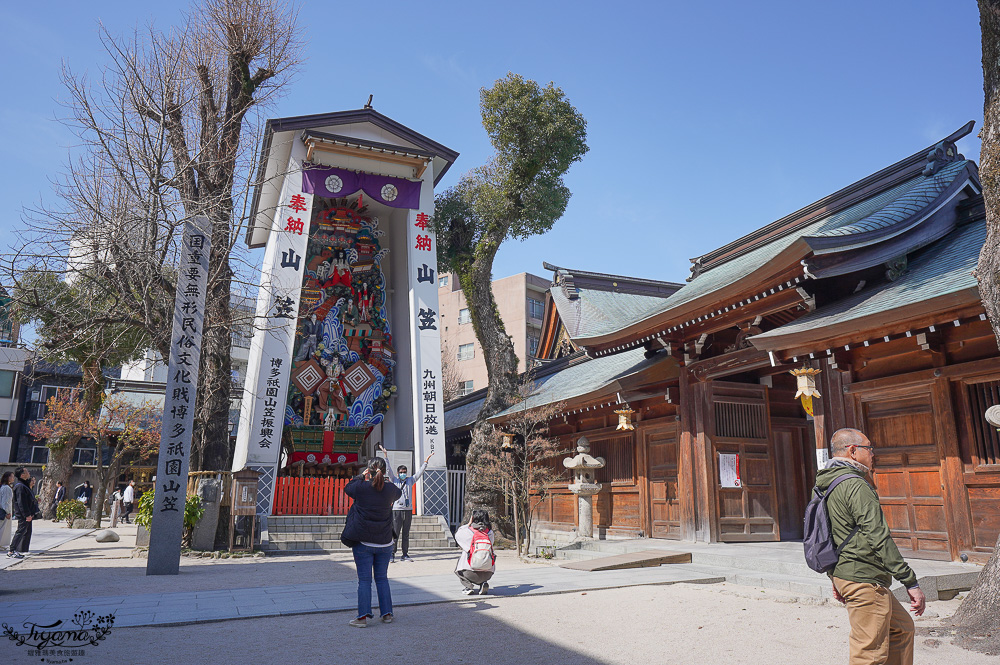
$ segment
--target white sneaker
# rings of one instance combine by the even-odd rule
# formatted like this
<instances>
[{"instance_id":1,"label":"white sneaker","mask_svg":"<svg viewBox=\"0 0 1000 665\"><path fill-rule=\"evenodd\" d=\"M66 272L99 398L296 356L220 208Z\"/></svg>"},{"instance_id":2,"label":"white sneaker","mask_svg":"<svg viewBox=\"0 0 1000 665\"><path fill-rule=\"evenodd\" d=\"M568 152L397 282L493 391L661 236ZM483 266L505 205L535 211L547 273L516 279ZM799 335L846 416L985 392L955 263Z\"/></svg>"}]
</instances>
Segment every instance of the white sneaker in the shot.
<instances>
[{"instance_id":1,"label":"white sneaker","mask_svg":"<svg viewBox=\"0 0 1000 665\"><path fill-rule=\"evenodd\" d=\"M463 589L462 593L465 595L473 595L478 593L477 589L473 589L465 588L467 589Z\"/></svg>"}]
</instances>

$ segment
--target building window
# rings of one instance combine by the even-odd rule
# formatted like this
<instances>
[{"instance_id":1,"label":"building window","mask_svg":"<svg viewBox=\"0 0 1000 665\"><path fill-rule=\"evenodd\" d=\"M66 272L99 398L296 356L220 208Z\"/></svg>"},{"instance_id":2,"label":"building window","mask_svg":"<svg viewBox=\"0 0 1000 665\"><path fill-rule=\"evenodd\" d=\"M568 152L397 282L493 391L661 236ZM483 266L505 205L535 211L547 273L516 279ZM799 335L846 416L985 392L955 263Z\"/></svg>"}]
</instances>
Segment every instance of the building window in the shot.
<instances>
[{"instance_id":1,"label":"building window","mask_svg":"<svg viewBox=\"0 0 1000 665\"><path fill-rule=\"evenodd\" d=\"M530 357L535 357L540 341L538 336L529 335L527 339L527 355Z\"/></svg>"},{"instance_id":2,"label":"building window","mask_svg":"<svg viewBox=\"0 0 1000 665\"><path fill-rule=\"evenodd\" d=\"M32 401L37 401L37 411L34 412L36 419L42 420L46 414L46 403L51 397L56 397L60 400L69 400L77 397L81 388L71 387L43 386L40 391L34 389L30 396ZM32 411L28 411L28 418L30 419Z\"/></svg>"},{"instance_id":3,"label":"building window","mask_svg":"<svg viewBox=\"0 0 1000 665\"><path fill-rule=\"evenodd\" d=\"M96 466L96 450L91 448L77 448L74 453L74 457L73 464L75 465Z\"/></svg>"},{"instance_id":4,"label":"building window","mask_svg":"<svg viewBox=\"0 0 1000 665\"><path fill-rule=\"evenodd\" d=\"M474 359L474 343L469 343L460 345L458 350L457 359L460 361Z\"/></svg>"},{"instance_id":5,"label":"building window","mask_svg":"<svg viewBox=\"0 0 1000 665\"><path fill-rule=\"evenodd\" d=\"M439 287L444 287L448 286L449 282L449 275L442 275L439 280Z\"/></svg>"},{"instance_id":6,"label":"building window","mask_svg":"<svg viewBox=\"0 0 1000 665\"><path fill-rule=\"evenodd\" d=\"M0 370L0 397L9 398L13 396L13 389L16 372L11 370Z\"/></svg>"},{"instance_id":7,"label":"building window","mask_svg":"<svg viewBox=\"0 0 1000 665\"><path fill-rule=\"evenodd\" d=\"M36 464L48 464L49 449L45 446L32 446L31 463Z\"/></svg>"},{"instance_id":8,"label":"building window","mask_svg":"<svg viewBox=\"0 0 1000 665\"><path fill-rule=\"evenodd\" d=\"M469 308L460 309L458 316L458 323L460 324L471 323L471 316Z\"/></svg>"},{"instance_id":9,"label":"building window","mask_svg":"<svg viewBox=\"0 0 1000 665\"><path fill-rule=\"evenodd\" d=\"M249 324L236 323L232 325L231 334L232 346L239 348L245 348L249 350L253 334L252 326Z\"/></svg>"},{"instance_id":10,"label":"building window","mask_svg":"<svg viewBox=\"0 0 1000 665\"><path fill-rule=\"evenodd\" d=\"M539 319L543 318L544 306L543 302L532 298L527 298L529 318Z\"/></svg>"},{"instance_id":11,"label":"building window","mask_svg":"<svg viewBox=\"0 0 1000 665\"><path fill-rule=\"evenodd\" d=\"M470 394L474 391L473 386L473 380L468 380L459 382L458 387L458 391L457 396L460 397Z\"/></svg>"}]
</instances>

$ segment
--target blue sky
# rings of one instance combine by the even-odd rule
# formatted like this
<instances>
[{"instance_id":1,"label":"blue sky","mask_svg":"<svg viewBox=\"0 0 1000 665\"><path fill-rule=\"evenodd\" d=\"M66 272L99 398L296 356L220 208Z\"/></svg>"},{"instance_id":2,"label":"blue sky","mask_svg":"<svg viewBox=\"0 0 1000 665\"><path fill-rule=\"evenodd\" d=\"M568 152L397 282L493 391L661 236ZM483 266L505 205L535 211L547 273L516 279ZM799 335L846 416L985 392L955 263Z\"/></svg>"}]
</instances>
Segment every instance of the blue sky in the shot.
<instances>
[{"instance_id":1,"label":"blue sky","mask_svg":"<svg viewBox=\"0 0 1000 665\"><path fill-rule=\"evenodd\" d=\"M442 187L488 158L491 148L479 121L478 91L510 71L560 86L588 120L590 153L566 177L574 196L564 216L547 235L508 244L496 258L495 278L526 271L546 276L541 261L582 269L679 281L688 275L688 260L768 223L936 141L973 118L980 130L983 98L978 14L975 2L906 1L778 2L507 2L503 3L429 2L330 3L313 1L301 4L300 27L307 44L303 69L272 115L285 116L359 108L373 93L375 109L462 153ZM117 33L149 20L164 27L177 20L187 2L13 3L2 10L0 119L6 133L0 169L0 243L8 244L25 205L51 197L49 181L59 173L75 138L56 121L64 93L59 82L60 62L91 73L105 58L96 34L99 19ZM958 145L968 157L979 160L979 141L973 134Z\"/></svg>"}]
</instances>

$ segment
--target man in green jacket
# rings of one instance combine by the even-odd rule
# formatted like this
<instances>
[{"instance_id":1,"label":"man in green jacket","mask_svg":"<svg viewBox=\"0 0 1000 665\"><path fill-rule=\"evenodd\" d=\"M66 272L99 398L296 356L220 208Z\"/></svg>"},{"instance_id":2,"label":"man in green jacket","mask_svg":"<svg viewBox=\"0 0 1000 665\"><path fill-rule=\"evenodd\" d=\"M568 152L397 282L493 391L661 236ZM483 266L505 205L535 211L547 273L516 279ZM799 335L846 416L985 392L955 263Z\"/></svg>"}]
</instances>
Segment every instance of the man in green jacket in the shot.
<instances>
[{"instance_id":1,"label":"man in green jacket","mask_svg":"<svg viewBox=\"0 0 1000 665\"><path fill-rule=\"evenodd\" d=\"M871 479L871 471L875 463L874 446L861 431L846 428L836 431L831 440L833 458L817 474L816 486L823 491L839 476L848 474L857 477L840 483L826 500L834 543L839 546L848 540L831 575L835 599L847 606L851 626L850 645L850 665L913 665L914 622L889 589L893 577L907 588L912 612L919 617L924 612L926 600L913 571L903 558L892 538Z\"/></svg>"}]
</instances>

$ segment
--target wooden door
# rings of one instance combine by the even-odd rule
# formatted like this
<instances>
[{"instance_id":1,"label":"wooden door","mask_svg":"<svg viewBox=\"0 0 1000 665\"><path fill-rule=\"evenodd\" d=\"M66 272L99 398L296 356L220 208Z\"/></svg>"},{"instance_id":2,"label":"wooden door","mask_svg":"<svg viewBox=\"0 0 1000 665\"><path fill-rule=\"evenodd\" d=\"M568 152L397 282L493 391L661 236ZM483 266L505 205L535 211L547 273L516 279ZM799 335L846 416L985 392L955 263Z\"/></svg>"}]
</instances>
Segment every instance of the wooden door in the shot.
<instances>
[{"instance_id":1,"label":"wooden door","mask_svg":"<svg viewBox=\"0 0 1000 665\"><path fill-rule=\"evenodd\" d=\"M803 538L803 525L804 511L812 486L806 464L815 465L810 449L814 448L807 423L798 424L792 419L781 419L780 422L771 421L771 436L775 465L780 534L783 540L797 540Z\"/></svg>"},{"instance_id":2,"label":"wooden door","mask_svg":"<svg viewBox=\"0 0 1000 665\"><path fill-rule=\"evenodd\" d=\"M940 458L935 438L935 425L931 396L929 392L863 402L861 406L865 432L876 448L875 480L883 510L893 538L906 557L951 559L947 519L940 467Z\"/></svg>"},{"instance_id":3,"label":"wooden door","mask_svg":"<svg viewBox=\"0 0 1000 665\"><path fill-rule=\"evenodd\" d=\"M645 449L647 489L649 512L650 536L654 538L680 539L680 506L678 494L678 444L677 427L651 429L643 431L643 441Z\"/></svg>"},{"instance_id":4,"label":"wooden door","mask_svg":"<svg viewBox=\"0 0 1000 665\"><path fill-rule=\"evenodd\" d=\"M770 422L766 388L760 385L730 383L717 381L712 384L712 400L709 432L712 439L712 469L710 477L715 479L717 497L716 510L718 540L726 542L775 541L780 539L774 469L770 441ZM740 487L722 487L719 469L722 454L739 454Z\"/></svg>"}]
</instances>

